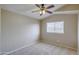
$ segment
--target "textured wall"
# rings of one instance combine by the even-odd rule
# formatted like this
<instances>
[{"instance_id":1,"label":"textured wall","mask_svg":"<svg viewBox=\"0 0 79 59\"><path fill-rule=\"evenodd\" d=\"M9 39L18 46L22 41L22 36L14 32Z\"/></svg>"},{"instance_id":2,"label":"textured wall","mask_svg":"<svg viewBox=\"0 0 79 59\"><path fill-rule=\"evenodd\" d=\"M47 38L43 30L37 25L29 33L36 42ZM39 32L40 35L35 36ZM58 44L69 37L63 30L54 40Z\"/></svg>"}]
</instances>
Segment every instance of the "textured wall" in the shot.
<instances>
[{"instance_id":1,"label":"textured wall","mask_svg":"<svg viewBox=\"0 0 79 59\"><path fill-rule=\"evenodd\" d=\"M12 51L16 49L24 46L27 45L31 44L39 39L39 21L37 20L31 19L33 18L29 18L25 16L24 16L11 12L7 11L2 9L1 13L2 17L2 46L3 44L2 50L4 53L7 52Z\"/></svg>"},{"instance_id":2,"label":"textured wall","mask_svg":"<svg viewBox=\"0 0 79 59\"><path fill-rule=\"evenodd\" d=\"M79 13L78 16L78 43L77 41L78 45L78 55L79 53Z\"/></svg>"},{"instance_id":3,"label":"textured wall","mask_svg":"<svg viewBox=\"0 0 79 59\"><path fill-rule=\"evenodd\" d=\"M0 8L0 55L1 53L1 6Z\"/></svg>"},{"instance_id":4,"label":"textured wall","mask_svg":"<svg viewBox=\"0 0 79 59\"><path fill-rule=\"evenodd\" d=\"M70 14L66 15L68 14L60 14L58 15L54 15L48 18L46 18L46 19L41 21L41 39L42 41L47 43L52 44L59 46L64 46L70 48L70 47L74 49L77 49L77 15L73 15L72 13L72 15ZM53 22L54 21L64 21L64 34L61 34L49 33L46 32L46 23L49 22Z\"/></svg>"}]
</instances>

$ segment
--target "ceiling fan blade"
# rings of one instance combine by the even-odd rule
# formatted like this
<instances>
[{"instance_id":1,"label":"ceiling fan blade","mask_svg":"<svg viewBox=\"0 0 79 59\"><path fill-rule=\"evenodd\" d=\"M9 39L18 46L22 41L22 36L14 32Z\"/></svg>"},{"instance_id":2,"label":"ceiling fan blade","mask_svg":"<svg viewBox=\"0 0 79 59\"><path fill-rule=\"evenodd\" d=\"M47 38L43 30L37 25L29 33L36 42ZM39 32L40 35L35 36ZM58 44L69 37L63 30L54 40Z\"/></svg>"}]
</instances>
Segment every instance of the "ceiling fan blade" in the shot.
<instances>
[{"instance_id":1,"label":"ceiling fan blade","mask_svg":"<svg viewBox=\"0 0 79 59\"><path fill-rule=\"evenodd\" d=\"M36 4L35 5L40 8L40 5Z\"/></svg>"},{"instance_id":2,"label":"ceiling fan blade","mask_svg":"<svg viewBox=\"0 0 79 59\"><path fill-rule=\"evenodd\" d=\"M46 8L47 9L54 7L54 5L51 5Z\"/></svg>"},{"instance_id":3,"label":"ceiling fan blade","mask_svg":"<svg viewBox=\"0 0 79 59\"><path fill-rule=\"evenodd\" d=\"M32 11L32 13L40 11L40 10L41 9Z\"/></svg>"},{"instance_id":4,"label":"ceiling fan blade","mask_svg":"<svg viewBox=\"0 0 79 59\"><path fill-rule=\"evenodd\" d=\"M46 11L46 12L52 14L52 12L47 10Z\"/></svg>"}]
</instances>

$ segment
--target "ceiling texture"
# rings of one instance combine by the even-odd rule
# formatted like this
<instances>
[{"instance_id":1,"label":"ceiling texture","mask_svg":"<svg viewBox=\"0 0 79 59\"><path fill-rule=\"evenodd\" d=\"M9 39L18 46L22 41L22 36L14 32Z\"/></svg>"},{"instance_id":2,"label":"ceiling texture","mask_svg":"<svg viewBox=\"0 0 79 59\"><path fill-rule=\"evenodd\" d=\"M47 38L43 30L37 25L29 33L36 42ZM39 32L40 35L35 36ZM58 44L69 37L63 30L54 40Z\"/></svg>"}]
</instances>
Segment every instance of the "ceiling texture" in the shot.
<instances>
[{"instance_id":1,"label":"ceiling texture","mask_svg":"<svg viewBox=\"0 0 79 59\"><path fill-rule=\"evenodd\" d=\"M2 6L2 10L3 9L14 12L20 14L30 17L36 19L41 19L45 18L54 14L59 14L63 12L59 12L55 11L63 7L64 6L66 5L62 4L53 4L56 6L47 10L49 10L53 12L53 14L49 14L47 13L41 16L40 16L39 12L32 13L33 10L38 9L34 4L4 4L0 6ZM48 4L44 6L49 6L51 4ZM65 13L67 13L66 11ZM68 13L69 13L69 12L68 11Z\"/></svg>"}]
</instances>

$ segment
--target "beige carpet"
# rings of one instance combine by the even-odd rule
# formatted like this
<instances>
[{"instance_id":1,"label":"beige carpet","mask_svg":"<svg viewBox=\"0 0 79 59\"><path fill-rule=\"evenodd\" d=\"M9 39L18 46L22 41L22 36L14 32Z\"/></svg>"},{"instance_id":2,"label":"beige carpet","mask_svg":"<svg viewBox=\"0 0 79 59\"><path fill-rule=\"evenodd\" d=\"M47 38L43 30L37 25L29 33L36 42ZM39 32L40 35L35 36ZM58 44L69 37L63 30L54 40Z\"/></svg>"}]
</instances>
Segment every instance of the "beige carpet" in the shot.
<instances>
[{"instance_id":1,"label":"beige carpet","mask_svg":"<svg viewBox=\"0 0 79 59\"><path fill-rule=\"evenodd\" d=\"M76 51L74 51L64 48L53 46L48 44L42 43L38 43L36 44L35 44L27 48L24 48L20 50L10 54L11 55L75 55L76 53Z\"/></svg>"},{"instance_id":2,"label":"beige carpet","mask_svg":"<svg viewBox=\"0 0 79 59\"><path fill-rule=\"evenodd\" d=\"M2 54L0 51L0 56Z\"/></svg>"}]
</instances>

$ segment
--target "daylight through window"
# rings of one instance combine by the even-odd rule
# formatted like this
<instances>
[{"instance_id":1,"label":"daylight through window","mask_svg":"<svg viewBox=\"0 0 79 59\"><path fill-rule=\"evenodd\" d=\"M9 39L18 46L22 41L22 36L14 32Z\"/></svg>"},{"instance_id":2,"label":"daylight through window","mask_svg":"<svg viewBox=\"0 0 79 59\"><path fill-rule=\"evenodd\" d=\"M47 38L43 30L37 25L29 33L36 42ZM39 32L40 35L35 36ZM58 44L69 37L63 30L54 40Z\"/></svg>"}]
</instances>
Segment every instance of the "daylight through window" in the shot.
<instances>
[{"instance_id":1,"label":"daylight through window","mask_svg":"<svg viewBox=\"0 0 79 59\"><path fill-rule=\"evenodd\" d=\"M51 22L47 23L47 32L52 33L64 33L64 22L62 21L60 22Z\"/></svg>"}]
</instances>

